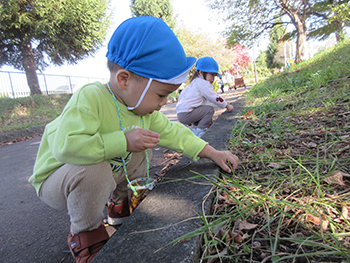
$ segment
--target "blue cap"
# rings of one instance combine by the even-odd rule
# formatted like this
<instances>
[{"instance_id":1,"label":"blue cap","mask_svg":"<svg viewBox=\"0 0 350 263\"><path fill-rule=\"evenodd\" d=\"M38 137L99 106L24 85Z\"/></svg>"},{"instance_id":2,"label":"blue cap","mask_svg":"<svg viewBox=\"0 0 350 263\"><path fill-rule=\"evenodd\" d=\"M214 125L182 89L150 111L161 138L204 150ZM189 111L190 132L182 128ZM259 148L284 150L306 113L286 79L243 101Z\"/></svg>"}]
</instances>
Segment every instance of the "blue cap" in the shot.
<instances>
[{"instance_id":1,"label":"blue cap","mask_svg":"<svg viewBox=\"0 0 350 263\"><path fill-rule=\"evenodd\" d=\"M126 20L116 29L108 44L108 51L106 55L109 61L113 62L119 65L123 68L144 77L151 78L162 82L174 84L180 84L186 81L189 71L196 61L195 57L187 57L181 44L173 32L162 19L154 17L135 17Z\"/></svg>"},{"instance_id":2,"label":"blue cap","mask_svg":"<svg viewBox=\"0 0 350 263\"><path fill-rule=\"evenodd\" d=\"M198 60L196 64L196 69L204 72L211 73L215 73L219 74L219 67L217 62L211 57L203 57L199 59Z\"/></svg>"}]
</instances>

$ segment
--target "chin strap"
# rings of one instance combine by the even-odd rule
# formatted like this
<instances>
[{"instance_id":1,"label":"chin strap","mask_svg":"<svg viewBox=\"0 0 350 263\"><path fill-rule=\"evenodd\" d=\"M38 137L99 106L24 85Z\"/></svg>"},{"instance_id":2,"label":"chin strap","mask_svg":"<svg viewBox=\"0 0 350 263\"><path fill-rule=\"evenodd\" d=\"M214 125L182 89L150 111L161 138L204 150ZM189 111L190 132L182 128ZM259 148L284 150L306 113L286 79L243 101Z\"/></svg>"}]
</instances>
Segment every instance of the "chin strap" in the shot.
<instances>
[{"instance_id":1,"label":"chin strap","mask_svg":"<svg viewBox=\"0 0 350 263\"><path fill-rule=\"evenodd\" d=\"M141 103L143 99L151 84L153 79L151 78L150 78L139 100L136 105L137 106L131 107L127 107L128 110L132 110L137 108Z\"/></svg>"}]
</instances>

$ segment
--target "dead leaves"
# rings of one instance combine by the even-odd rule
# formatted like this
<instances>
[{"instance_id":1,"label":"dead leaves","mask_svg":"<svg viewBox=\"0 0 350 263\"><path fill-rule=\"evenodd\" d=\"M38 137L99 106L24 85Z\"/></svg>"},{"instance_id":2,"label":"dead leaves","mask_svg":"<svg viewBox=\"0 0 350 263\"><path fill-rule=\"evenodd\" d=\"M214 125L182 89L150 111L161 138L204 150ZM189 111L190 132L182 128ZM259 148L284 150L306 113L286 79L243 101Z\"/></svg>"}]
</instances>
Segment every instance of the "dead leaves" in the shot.
<instances>
[{"instance_id":1,"label":"dead leaves","mask_svg":"<svg viewBox=\"0 0 350 263\"><path fill-rule=\"evenodd\" d=\"M314 216L310 214L308 214L306 215L306 219L309 223L310 222L315 225L320 226L322 223L322 228L323 230L327 230L328 229L329 221L323 216L322 215L318 216Z\"/></svg>"},{"instance_id":2,"label":"dead leaves","mask_svg":"<svg viewBox=\"0 0 350 263\"><path fill-rule=\"evenodd\" d=\"M269 167L276 169L278 169L282 167L282 164L276 163L269 163L268 166Z\"/></svg>"},{"instance_id":3,"label":"dead leaves","mask_svg":"<svg viewBox=\"0 0 350 263\"><path fill-rule=\"evenodd\" d=\"M245 116L244 119L251 119L254 114L254 112L252 109L248 111Z\"/></svg>"},{"instance_id":4,"label":"dead leaves","mask_svg":"<svg viewBox=\"0 0 350 263\"><path fill-rule=\"evenodd\" d=\"M233 240L234 243L241 243L243 238L244 233L240 230L236 230L232 231L224 229L220 229L218 233L218 237L219 239L224 241L226 244L230 244Z\"/></svg>"},{"instance_id":5,"label":"dead leaves","mask_svg":"<svg viewBox=\"0 0 350 263\"><path fill-rule=\"evenodd\" d=\"M208 255L208 262L216 263L228 257L240 255L246 261L248 254L258 261L273 256L266 253L270 248L271 240L289 238L288 243L280 243L276 252L291 254L295 253L294 248L299 247L299 241L314 235L310 228L322 235L335 232L334 226L339 229L343 229L342 225L346 227L349 223L349 204L345 203L340 203L331 196L323 196L322 201L318 193L318 186L306 192L301 189L292 189L283 196L268 197L268 190L263 187L255 187L250 180L243 183L249 188L225 185L225 190L222 189L217 192L216 204L213 206L214 210L214 214L227 213L236 209L240 210L238 218L233 219L229 221L230 223L215 230L214 237L217 241L216 245L209 248L206 255ZM350 175L339 171L335 171L328 176L323 182L330 185L335 184L338 186L341 181L345 186L349 183L343 178L350 176ZM268 166L273 169L280 169L282 164L270 162ZM339 239L344 245L349 244L350 249L350 238L346 236ZM317 246L304 252L309 253L317 252ZM275 206L280 206L283 202L285 206L276 210ZM288 186L287 182L280 188L284 188ZM256 190L250 192L247 188ZM279 211L284 210L283 216ZM259 206L254 203L261 202ZM275 198L281 198L278 202ZM250 205L253 209L249 209Z\"/></svg>"},{"instance_id":6,"label":"dead leaves","mask_svg":"<svg viewBox=\"0 0 350 263\"><path fill-rule=\"evenodd\" d=\"M241 221L238 226L238 228L240 231L247 230L255 229L258 225L256 224L252 224L248 222L245 220L243 221Z\"/></svg>"},{"instance_id":7,"label":"dead leaves","mask_svg":"<svg viewBox=\"0 0 350 263\"><path fill-rule=\"evenodd\" d=\"M0 142L0 146L7 145L11 145L15 143L29 140L42 136L42 134L35 134L37 135L29 136L22 136L17 139L10 141L4 141Z\"/></svg>"},{"instance_id":8,"label":"dead leaves","mask_svg":"<svg viewBox=\"0 0 350 263\"><path fill-rule=\"evenodd\" d=\"M183 156L182 154L174 152L171 152L165 148L163 156L164 160L161 164L158 165L162 167L158 172L154 173L159 177L158 180L159 181L167 172L170 168L172 166L179 162Z\"/></svg>"},{"instance_id":9,"label":"dead leaves","mask_svg":"<svg viewBox=\"0 0 350 263\"><path fill-rule=\"evenodd\" d=\"M254 113L253 109L251 109L246 113L247 114L243 116L239 116L236 118L245 119L243 120L257 119L257 118L254 114Z\"/></svg>"},{"instance_id":10,"label":"dead leaves","mask_svg":"<svg viewBox=\"0 0 350 263\"><path fill-rule=\"evenodd\" d=\"M244 188L229 189L225 184L226 193L220 191L215 207L214 213L221 216L226 213L244 218L240 223L237 218L231 219L230 223L222 229L222 237L226 234L222 242L230 241L231 247L221 247L215 252L222 253L226 256L211 262L225 262L227 257L237 257L246 253L250 256L240 256L237 262L261 262L270 257L271 243L276 240L276 254L281 253L296 254L301 251L312 254L321 251L323 246L307 247L299 242L317 236L336 235L338 240L321 240L320 243L330 245L333 241L338 242L350 249L350 212L350 165L349 104L340 106L328 107L322 111L305 114L292 114L283 116L279 112L259 113L250 110L238 120L237 129L233 132L232 145L232 151L240 157L240 167L236 172L236 179ZM322 257L310 257L309 261L324 261ZM240 242L233 242L233 234L240 238ZM281 241L285 238L289 238L288 242ZM249 189L255 189L254 195ZM252 223L252 229L248 228Z\"/></svg>"},{"instance_id":11,"label":"dead leaves","mask_svg":"<svg viewBox=\"0 0 350 263\"><path fill-rule=\"evenodd\" d=\"M324 181L329 184L334 184L342 186L343 186L347 185L345 184L343 178L346 177L350 177L350 175L342 172L340 171L335 171L331 173Z\"/></svg>"}]
</instances>

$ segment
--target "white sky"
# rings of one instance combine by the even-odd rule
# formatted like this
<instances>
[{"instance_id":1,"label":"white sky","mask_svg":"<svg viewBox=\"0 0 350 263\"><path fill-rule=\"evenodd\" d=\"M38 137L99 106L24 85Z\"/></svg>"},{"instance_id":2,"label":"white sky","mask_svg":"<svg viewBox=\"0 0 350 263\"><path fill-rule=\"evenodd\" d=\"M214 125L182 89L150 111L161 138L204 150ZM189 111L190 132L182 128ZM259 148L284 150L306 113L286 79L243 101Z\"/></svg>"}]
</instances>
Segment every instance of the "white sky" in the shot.
<instances>
[{"instance_id":1,"label":"white sky","mask_svg":"<svg viewBox=\"0 0 350 263\"><path fill-rule=\"evenodd\" d=\"M44 73L47 74L54 74L59 75L99 77L108 78L109 76L108 70L106 66L106 61L107 43L115 29L125 20L131 17L130 6L131 0L114 0L110 2L115 9L114 17L104 44L94 55L74 65L67 65L59 67L47 67ZM205 0L172 0L174 15L178 15L178 19L182 20L187 27L193 30L200 30L211 35L216 39L220 36L220 32L224 30L224 26L219 24L216 17L214 17L213 13L207 5ZM3 66L0 70L5 71L15 71L12 67ZM256 51L256 56L258 52Z\"/></svg>"}]
</instances>

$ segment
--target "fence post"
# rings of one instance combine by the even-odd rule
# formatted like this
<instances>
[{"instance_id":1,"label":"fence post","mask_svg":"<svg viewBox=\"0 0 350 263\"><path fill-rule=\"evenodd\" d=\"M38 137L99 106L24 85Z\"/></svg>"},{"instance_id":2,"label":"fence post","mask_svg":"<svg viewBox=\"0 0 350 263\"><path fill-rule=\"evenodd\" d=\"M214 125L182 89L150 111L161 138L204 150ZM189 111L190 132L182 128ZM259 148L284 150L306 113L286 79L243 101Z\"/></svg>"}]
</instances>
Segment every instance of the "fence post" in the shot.
<instances>
[{"instance_id":1,"label":"fence post","mask_svg":"<svg viewBox=\"0 0 350 263\"><path fill-rule=\"evenodd\" d=\"M48 95L49 95L47 86L45 74L42 74L44 78L45 87L47 94Z\"/></svg>"},{"instance_id":2,"label":"fence post","mask_svg":"<svg viewBox=\"0 0 350 263\"><path fill-rule=\"evenodd\" d=\"M12 82L10 71L9 73L8 71L10 83L13 96L14 99L15 97L15 95Z\"/></svg>"},{"instance_id":3,"label":"fence post","mask_svg":"<svg viewBox=\"0 0 350 263\"><path fill-rule=\"evenodd\" d=\"M71 82L71 77L69 76L68 75L69 79L69 84L71 92L72 94L73 92L73 90Z\"/></svg>"}]
</instances>

